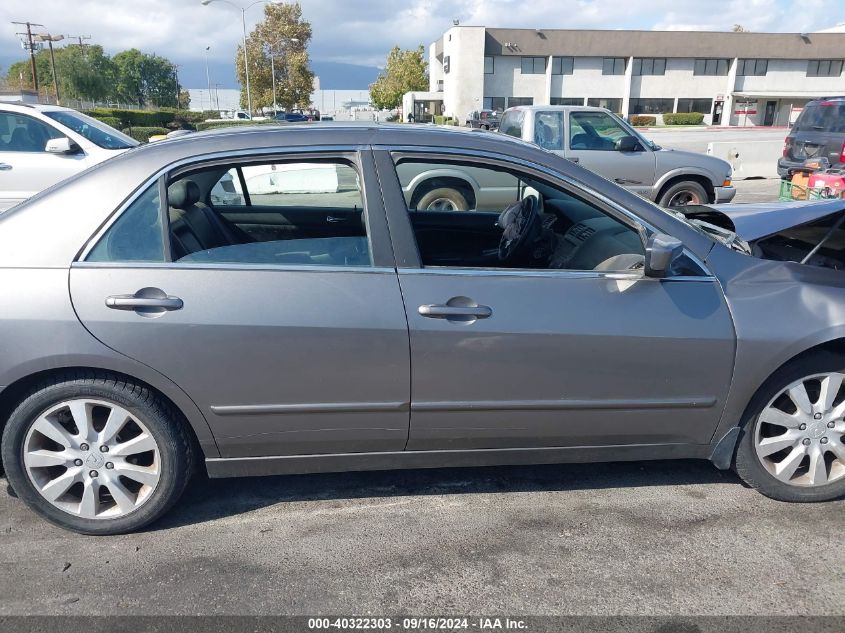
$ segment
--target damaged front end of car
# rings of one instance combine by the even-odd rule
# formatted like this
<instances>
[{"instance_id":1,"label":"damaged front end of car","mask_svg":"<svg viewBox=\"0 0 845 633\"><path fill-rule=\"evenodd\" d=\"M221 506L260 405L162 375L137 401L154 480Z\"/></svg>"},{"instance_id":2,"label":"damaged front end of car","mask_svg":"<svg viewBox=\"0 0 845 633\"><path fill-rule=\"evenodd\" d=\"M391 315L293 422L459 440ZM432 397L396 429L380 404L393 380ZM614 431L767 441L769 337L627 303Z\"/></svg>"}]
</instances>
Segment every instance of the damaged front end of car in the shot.
<instances>
[{"instance_id":1,"label":"damaged front end of car","mask_svg":"<svg viewBox=\"0 0 845 633\"><path fill-rule=\"evenodd\" d=\"M829 200L825 201L811 201L678 207L671 210L698 230L739 252L762 259L778 261L787 261L838 270L845 270L845 200Z\"/></svg>"}]
</instances>

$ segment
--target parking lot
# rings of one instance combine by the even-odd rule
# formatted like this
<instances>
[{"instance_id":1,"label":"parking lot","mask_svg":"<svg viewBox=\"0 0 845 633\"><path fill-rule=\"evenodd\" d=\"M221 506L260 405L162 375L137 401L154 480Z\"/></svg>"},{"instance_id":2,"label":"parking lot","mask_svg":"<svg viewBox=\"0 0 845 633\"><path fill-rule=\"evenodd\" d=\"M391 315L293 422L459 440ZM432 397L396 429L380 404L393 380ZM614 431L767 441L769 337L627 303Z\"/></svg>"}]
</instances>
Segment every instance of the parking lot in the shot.
<instances>
[{"instance_id":1,"label":"parking lot","mask_svg":"<svg viewBox=\"0 0 845 633\"><path fill-rule=\"evenodd\" d=\"M842 572L841 532L845 526L845 502L801 505L773 502L705 462L681 461L314 475L232 480L196 480L175 510L143 533L114 537L82 537L50 526L5 493L0 496L1 535L0 614L395 614L399 613L618 614L842 614L845 577Z\"/></svg>"}]
</instances>

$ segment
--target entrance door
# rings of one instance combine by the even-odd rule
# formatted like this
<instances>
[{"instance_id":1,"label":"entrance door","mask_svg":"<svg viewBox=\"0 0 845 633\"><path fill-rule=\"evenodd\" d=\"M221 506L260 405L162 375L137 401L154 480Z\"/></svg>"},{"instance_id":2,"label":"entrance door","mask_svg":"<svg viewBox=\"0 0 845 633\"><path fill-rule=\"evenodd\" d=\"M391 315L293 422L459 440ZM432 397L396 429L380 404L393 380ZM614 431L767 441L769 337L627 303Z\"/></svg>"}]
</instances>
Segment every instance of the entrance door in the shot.
<instances>
[{"instance_id":1,"label":"entrance door","mask_svg":"<svg viewBox=\"0 0 845 633\"><path fill-rule=\"evenodd\" d=\"M715 101L712 119L712 125L719 125L721 122L722 115L724 107L724 102L720 100Z\"/></svg>"},{"instance_id":2,"label":"entrance door","mask_svg":"<svg viewBox=\"0 0 845 633\"><path fill-rule=\"evenodd\" d=\"M763 126L770 126L774 125L774 120L776 111L777 101L767 101L766 103L764 115Z\"/></svg>"}]
</instances>

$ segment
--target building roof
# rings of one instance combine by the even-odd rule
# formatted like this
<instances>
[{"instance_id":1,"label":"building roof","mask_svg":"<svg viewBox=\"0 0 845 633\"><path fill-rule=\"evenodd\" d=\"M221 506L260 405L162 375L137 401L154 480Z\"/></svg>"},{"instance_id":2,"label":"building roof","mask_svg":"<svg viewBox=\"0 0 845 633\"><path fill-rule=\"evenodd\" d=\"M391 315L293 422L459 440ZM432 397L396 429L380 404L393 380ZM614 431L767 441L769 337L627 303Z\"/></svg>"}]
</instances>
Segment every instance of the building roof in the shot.
<instances>
[{"instance_id":1,"label":"building roof","mask_svg":"<svg viewBox=\"0 0 845 633\"><path fill-rule=\"evenodd\" d=\"M599 30L513 29L486 28L485 54L490 55L554 55L600 57L636 57L731 58L802 59L839 59L845 57L845 33L834 32L822 33L775 33Z\"/></svg>"}]
</instances>

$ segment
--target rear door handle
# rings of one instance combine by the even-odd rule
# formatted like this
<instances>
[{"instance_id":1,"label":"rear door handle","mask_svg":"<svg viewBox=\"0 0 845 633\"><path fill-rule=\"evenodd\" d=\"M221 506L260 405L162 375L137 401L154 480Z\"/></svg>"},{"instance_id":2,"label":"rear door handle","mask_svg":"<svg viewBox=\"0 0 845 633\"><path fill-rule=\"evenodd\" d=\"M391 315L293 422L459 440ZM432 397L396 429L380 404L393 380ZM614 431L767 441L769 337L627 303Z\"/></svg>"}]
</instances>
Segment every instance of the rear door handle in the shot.
<instances>
[{"instance_id":1,"label":"rear door handle","mask_svg":"<svg viewBox=\"0 0 845 633\"><path fill-rule=\"evenodd\" d=\"M160 289L148 287L139 290L135 293L130 295L114 295L106 298L105 303L108 308L120 310L136 311L140 314L159 315L165 312L182 309L184 304L181 298L170 296Z\"/></svg>"},{"instance_id":2,"label":"rear door handle","mask_svg":"<svg viewBox=\"0 0 845 633\"><path fill-rule=\"evenodd\" d=\"M330 215L326 217L326 221L329 223L339 223L347 221L347 219L345 218L333 216Z\"/></svg>"},{"instance_id":3,"label":"rear door handle","mask_svg":"<svg viewBox=\"0 0 845 633\"><path fill-rule=\"evenodd\" d=\"M160 298L141 298L130 295L125 295L121 296L113 296L107 297L106 302L107 307L120 310L135 310L141 308L158 308L166 310L179 310L184 306L183 301L179 298L174 297Z\"/></svg>"},{"instance_id":4,"label":"rear door handle","mask_svg":"<svg viewBox=\"0 0 845 633\"><path fill-rule=\"evenodd\" d=\"M13 169L12 165L11 165L4 163L0 163L0 171L9 171Z\"/></svg>"},{"instance_id":5,"label":"rear door handle","mask_svg":"<svg viewBox=\"0 0 845 633\"><path fill-rule=\"evenodd\" d=\"M492 310L490 307L481 305L475 306L452 306L441 304L430 304L419 306L418 311L421 316L432 318L469 317L480 319L492 317Z\"/></svg>"}]
</instances>

